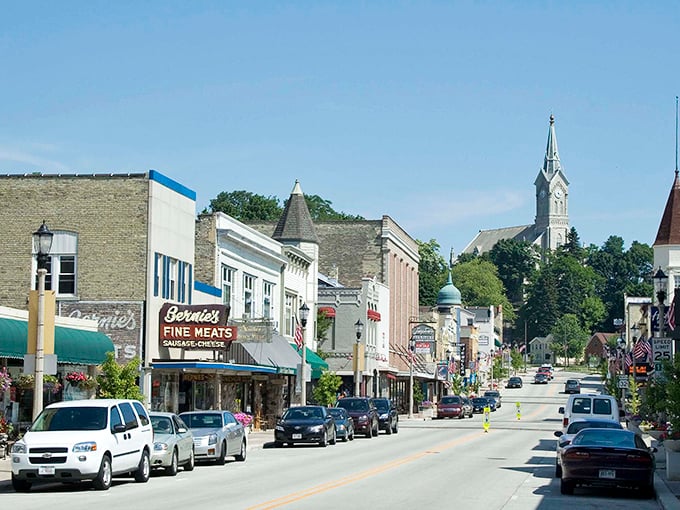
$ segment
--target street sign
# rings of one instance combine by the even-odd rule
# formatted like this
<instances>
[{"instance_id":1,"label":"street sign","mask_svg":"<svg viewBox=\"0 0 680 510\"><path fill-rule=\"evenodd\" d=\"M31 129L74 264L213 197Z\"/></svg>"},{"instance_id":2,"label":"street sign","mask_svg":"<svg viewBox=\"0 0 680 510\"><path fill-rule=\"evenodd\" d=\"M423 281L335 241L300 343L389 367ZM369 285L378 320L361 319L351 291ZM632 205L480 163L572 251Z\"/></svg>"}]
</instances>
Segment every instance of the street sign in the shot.
<instances>
[{"instance_id":1,"label":"street sign","mask_svg":"<svg viewBox=\"0 0 680 510\"><path fill-rule=\"evenodd\" d=\"M623 376L619 376L617 385L619 389L625 389L629 388L629 382L627 377Z\"/></svg>"},{"instance_id":2,"label":"street sign","mask_svg":"<svg viewBox=\"0 0 680 510\"><path fill-rule=\"evenodd\" d=\"M653 353L653 358L655 371L660 371L663 361L672 361L672 339L656 337L652 339Z\"/></svg>"}]
</instances>

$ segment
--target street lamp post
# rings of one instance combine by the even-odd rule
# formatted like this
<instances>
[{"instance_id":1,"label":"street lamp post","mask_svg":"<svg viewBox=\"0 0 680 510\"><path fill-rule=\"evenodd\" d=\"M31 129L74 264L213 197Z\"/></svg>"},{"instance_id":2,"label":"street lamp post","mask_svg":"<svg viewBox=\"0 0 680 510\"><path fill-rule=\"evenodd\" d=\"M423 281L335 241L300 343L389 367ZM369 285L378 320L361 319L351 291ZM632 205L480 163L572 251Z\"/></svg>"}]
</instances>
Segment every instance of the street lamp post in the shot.
<instances>
[{"instance_id":1,"label":"street lamp post","mask_svg":"<svg viewBox=\"0 0 680 510\"><path fill-rule=\"evenodd\" d=\"M528 339L527 330L527 322L525 319L524 324L524 357L524 373L528 372L527 371L527 360L528 352L527 337Z\"/></svg>"},{"instance_id":2,"label":"street lamp post","mask_svg":"<svg viewBox=\"0 0 680 510\"><path fill-rule=\"evenodd\" d=\"M491 389L493 389L494 383L494 359L495 359L494 355L495 355L494 349L491 349L489 353L490 365L491 371L490 369L491 377Z\"/></svg>"},{"instance_id":3,"label":"street lamp post","mask_svg":"<svg viewBox=\"0 0 680 510\"><path fill-rule=\"evenodd\" d=\"M659 268L653 277L657 300L658 300L659 313L658 326L658 336L664 339L665 333L665 302L667 295L667 286L668 276L664 273L660 267Z\"/></svg>"},{"instance_id":4,"label":"street lamp post","mask_svg":"<svg viewBox=\"0 0 680 510\"><path fill-rule=\"evenodd\" d=\"M637 324L633 324L631 327L632 341L631 346L632 352L631 356L632 360L632 369L633 381L637 381L636 357L635 354L635 345L639 338L640 329Z\"/></svg>"},{"instance_id":5,"label":"street lamp post","mask_svg":"<svg viewBox=\"0 0 680 510\"><path fill-rule=\"evenodd\" d=\"M360 362L359 358L360 346L360 341L362 334L364 325L359 318L354 325L356 334L355 355L355 372L354 377L355 383L355 387L354 396L360 396L361 390L361 385Z\"/></svg>"},{"instance_id":6,"label":"street lamp post","mask_svg":"<svg viewBox=\"0 0 680 510\"><path fill-rule=\"evenodd\" d=\"M302 345L300 376L301 380L301 405L306 405L307 401L306 394L306 344L305 331L310 309L304 302L299 309L299 315L303 338Z\"/></svg>"},{"instance_id":7,"label":"street lamp post","mask_svg":"<svg viewBox=\"0 0 680 510\"><path fill-rule=\"evenodd\" d=\"M33 420L35 420L42 410L43 404L44 349L45 311L45 294L47 267L48 260L53 238L53 234L43 222L38 230L32 234L34 246L37 256L38 294L36 348L35 354L34 373L33 410Z\"/></svg>"},{"instance_id":8,"label":"street lamp post","mask_svg":"<svg viewBox=\"0 0 680 510\"><path fill-rule=\"evenodd\" d=\"M415 352L415 338L409 338L409 348L410 360L409 367L409 401L408 418L413 420L413 407L414 401L413 396L414 384L413 371L413 367Z\"/></svg>"}]
</instances>

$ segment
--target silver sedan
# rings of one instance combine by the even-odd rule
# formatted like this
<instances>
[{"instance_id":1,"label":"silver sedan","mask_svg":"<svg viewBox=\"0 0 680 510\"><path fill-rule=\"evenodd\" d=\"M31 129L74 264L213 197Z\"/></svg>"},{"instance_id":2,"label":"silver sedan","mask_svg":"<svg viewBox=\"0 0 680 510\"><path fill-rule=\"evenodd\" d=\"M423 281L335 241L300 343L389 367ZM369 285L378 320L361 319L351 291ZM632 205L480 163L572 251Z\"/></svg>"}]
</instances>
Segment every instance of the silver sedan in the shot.
<instances>
[{"instance_id":1,"label":"silver sedan","mask_svg":"<svg viewBox=\"0 0 680 510\"><path fill-rule=\"evenodd\" d=\"M194 451L193 436L185 423L174 413L162 412L151 412L150 418L154 433L154 445L151 460L151 468L163 468L166 474L173 476L177 474L179 466L183 466L184 471L192 471L194 467L195 457Z\"/></svg>"},{"instance_id":2,"label":"silver sedan","mask_svg":"<svg viewBox=\"0 0 680 510\"><path fill-rule=\"evenodd\" d=\"M232 456L238 461L245 461L247 448L247 436L244 428L229 411L218 410L214 411L194 411L181 413L180 417L189 427L193 435L196 461L214 461L218 464L224 464L227 456Z\"/></svg>"}]
</instances>

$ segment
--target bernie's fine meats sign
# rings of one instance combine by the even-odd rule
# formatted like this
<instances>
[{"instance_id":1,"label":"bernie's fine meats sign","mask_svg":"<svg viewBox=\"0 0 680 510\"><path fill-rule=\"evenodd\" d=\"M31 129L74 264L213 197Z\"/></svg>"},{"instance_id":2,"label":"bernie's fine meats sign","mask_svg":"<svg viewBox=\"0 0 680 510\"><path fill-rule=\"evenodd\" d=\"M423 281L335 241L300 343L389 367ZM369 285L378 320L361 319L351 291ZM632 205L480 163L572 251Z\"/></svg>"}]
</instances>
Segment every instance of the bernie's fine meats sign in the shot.
<instances>
[{"instance_id":1,"label":"bernie's fine meats sign","mask_svg":"<svg viewBox=\"0 0 680 510\"><path fill-rule=\"evenodd\" d=\"M228 305L181 305L165 303L160 310L159 319L160 347L204 350L225 349L237 338L237 328L233 326L226 326L230 309Z\"/></svg>"}]
</instances>

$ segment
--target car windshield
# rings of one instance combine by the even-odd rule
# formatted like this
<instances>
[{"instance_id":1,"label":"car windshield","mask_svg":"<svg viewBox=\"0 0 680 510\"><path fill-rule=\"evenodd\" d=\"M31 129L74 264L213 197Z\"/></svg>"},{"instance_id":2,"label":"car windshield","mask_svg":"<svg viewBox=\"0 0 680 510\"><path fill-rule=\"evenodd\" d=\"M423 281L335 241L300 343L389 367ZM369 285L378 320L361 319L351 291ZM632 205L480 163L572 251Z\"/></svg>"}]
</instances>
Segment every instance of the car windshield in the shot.
<instances>
[{"instance_id":1,"label":"car windshield","mask_svg":"<svg viewBox=\"0 0 680 510\"><path fill-rule=\"evenodd\" d=\"M461 398L456 396L444 396L446 397L442 397L441 403L444 404L460 404L461 402Z\"/></svg>"},{"instance_id":2,"label":"car windshield","mask_svg":"<svg viewBox=\"0 0 680 510\"><path fill-rule=\"evenodd\" d=\"M635 448L634 434L626 431L621 431L606 429L597 429L589 428L583 430L577 434L572 442L573 445L590 446L606 446L630 448Z\"/></svg>"},{"instance_id":3,"label":"car windshield","mask_svg":"<svg viewBox=\"0 0 680 510\"><path fill-rule=\"evenodd\" d=\"M491 397L496 397L500 396L499 392L495 391L489 391L485 392L484 396Z\"/></svg>"},{"instance_id":4,"label":"car windshield","mask_svg":"<svg viewBox=\"0 0 680 510\"><path fill-rule=\"evenodd\" d=\"M291 408L284 414L283 419L286 420L294 420L317 419L323 419L323 414L321 408L299 407L295 408Z\"/></svg>"},{"instance_id":5,"label":"car windshield","mask_svg":"<svg viewBox=\"0 0 680 510\"><path fill-rule=\"evenodd\" d=\"M589 428L599 428L618 429L622 429L621 424L613 421L612 422L600 421L584 421L582 422L572 422L569 426L566 433L569 434L575 434L584 429Z\"/></svg>"},{"instance_id":6,"label":"car windshield","mask_svg":"<svg viewBox=\"0 0 680 510\"><path fill-rule=\"evenodd\" d=\"M30 428L31 432L57 431L74 431L101 430L106 428L108 411L107 407L65 407L45 409Z\"/></svg>"},{"instance_id":7,"label":"car windshield","mask_svg":"<svg viewBox=\"0 0 680 510\"><path fill-rule=\"evenodd\" d=\"M151 416L151 420L152 426L154 433L159 434L171 434L173 429L172 428L172 423L170 417L160 416Z\"/></svg>"},{"instance_id":8,"label":"car windshield","mask_svg":"<svg viewBox=\"0 0 680 510\"><path fill-rule=\"evenodd\" d=\"M347 399L342 399L337 402L337 407L341 407L351 411L368 411L368 404L365 400Z\"/></svg>"},{"instance_id":9,"label":"car windshield","mask_svg":"<svg viewBox=\"0 0 680 510\"><path fill-rule=\"evenodd\" d=\"M374 404L376 408L377 409L381 411L385 411L389 410L389 405L388 401L384 400L373 400Z\"/></svg>"},{"instance_id":10,"label":"car windshield","mask_svg":"<svg viewBox=\"0 0 680 510\"><path fill-rule=\"evenodd\" d=\"M335 418L345 419L346 412L344 409L340 408L329 408L328 410L329 414Z\"/></svg>"},{"instance_id":11,"label":"car windshield","mask_svg":"<svg viewBox=\"0 0 680 510\"><path fill-rule=\"evenodd\" d=\"M478 398L473 398L472 400L474 404L487 404L488 402L489 401L485 398L481 397L476 397Z\"/></svg>"},{"instance_id":12,"label":"car windshield","mask_svg":"<svg viewBox=\"0 0 680 510\"><path fill-rule=\"evenodd\" d=\"M194 414L185 414L180 416L185 423L191 428L222 428L222 419L220 413L196 413Z\"/></svg>"}]
</instances>

